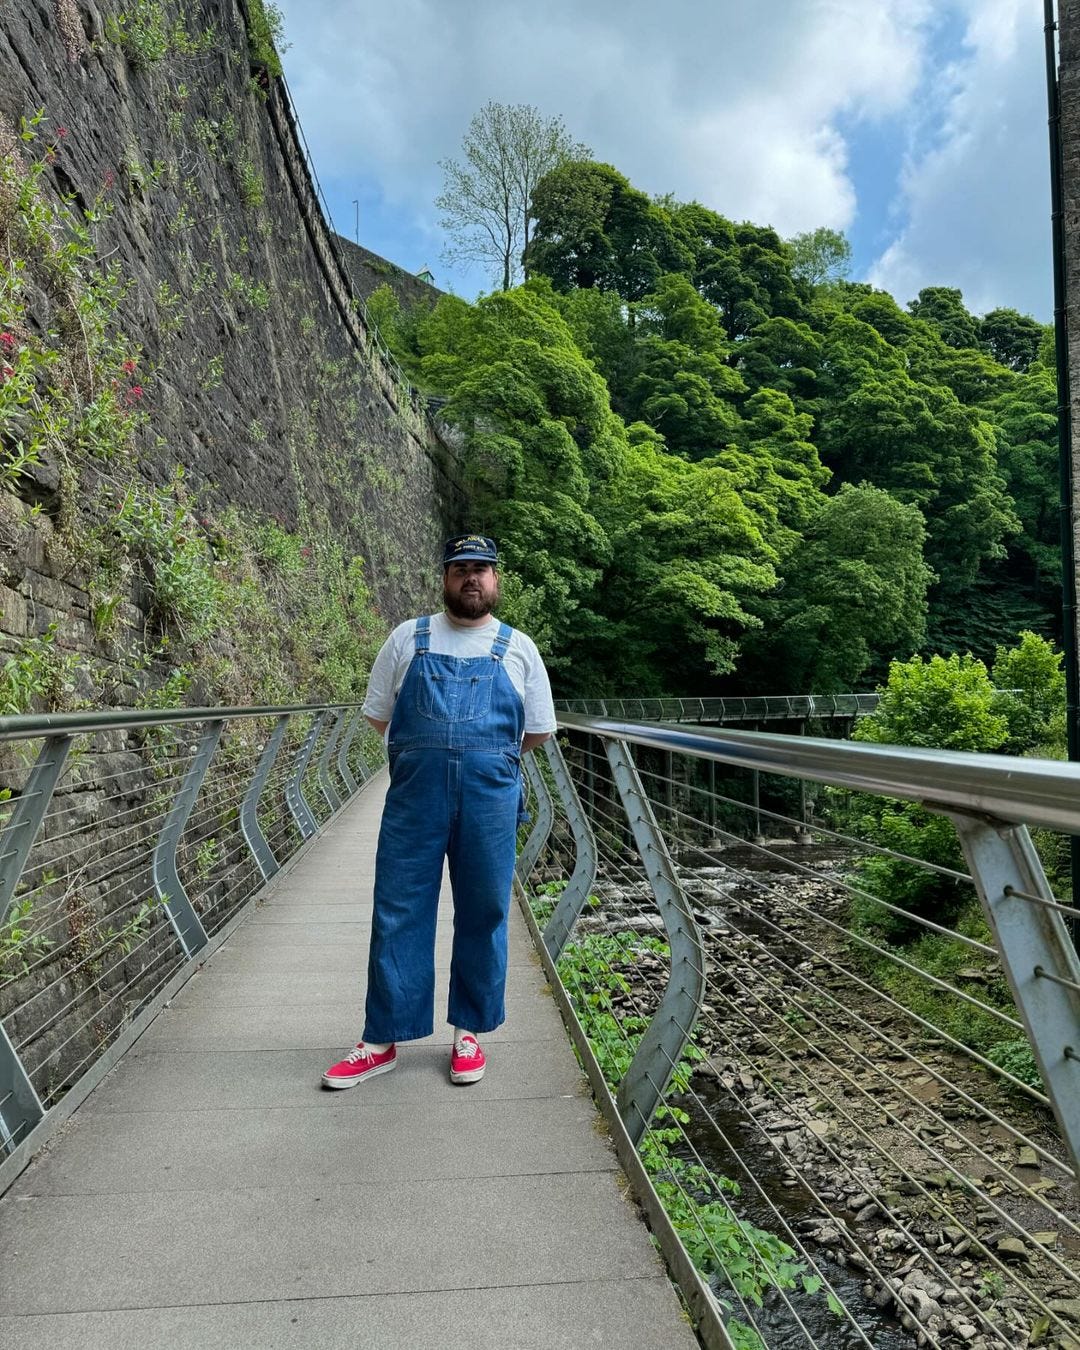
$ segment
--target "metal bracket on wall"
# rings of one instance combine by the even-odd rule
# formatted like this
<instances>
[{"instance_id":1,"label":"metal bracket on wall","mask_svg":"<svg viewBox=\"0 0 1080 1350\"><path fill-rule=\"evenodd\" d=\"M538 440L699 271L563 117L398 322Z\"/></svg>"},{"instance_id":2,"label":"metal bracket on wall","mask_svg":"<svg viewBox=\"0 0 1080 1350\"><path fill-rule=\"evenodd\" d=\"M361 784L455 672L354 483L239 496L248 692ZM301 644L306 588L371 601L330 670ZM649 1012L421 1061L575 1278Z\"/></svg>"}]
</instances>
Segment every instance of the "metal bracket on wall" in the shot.
<instances>
[{"instance_id":1,"label":"metal bracket on wall","mask_svg":"<svg viewBox=\"0 0 1080 1350\"><path fill-rule=\"evenodd\" d=\"M6 919L19 879L52 797L56 785L62 773L74 740L73 736L56 736L45 739L23 789L15 800L10 818L0 833L0 924Z\"/></svg>"},{"instance_id":2,"label":"metal bracket on wall","mask_svg":"<svg viewBox=\"0 0 1080 1350\"><path fill-rule=\"evenodd\" d=\"M535 759L535 754L531 753L521 758L526 774L533 789L536 805L536 821L518 857L515 873L520 883L524 886L535 865L551 831L554 816L551 798L541 770Z\"/></svg>"},{"instance_id":3,"label":"metal bracket on wall","mask_svg":"<svg viewBox=\"0 0 1080 1350\"><path fill-rule=\"evenodd\" d=\"M303 840L313 837L317 830L317 821L303 793L301 784L317 740L325 722L326 714L321 712L314 720L297 753L285 789L286 802Z\"/></svg>"},{"instance_id":4,"label":"metal bracket on wall","mask_svg":"<svg viewBox=\"0 0 1080 1350\"><path fill-rule=\"evenodd\" d=\"M1061 913L1054 907L1054 897L1026 827L947 812L957 830L1017 1008L1026 1029L1042 1080L1076 1171L1080 1177L1080 960Z\"/></svg>"},{"instance_id":5,"label":"metal bracket on wall","mask_svg":"<svg viewBox=\"0 0 1080 1350\"><path fill-rule=\"evenodd\" d=\"M266 839L258 820L257 809L260 798L277 757L290 719L289 713L279 717L263 751L241 807L240 820L242 834L265 882L279 870L279 865Z\"/></svg>"},{"instance_id":6,"label":"metal bracket on wall","mask_svg":"<svg viewBox=\"0 0 1080 1350\"><path fill-rule=\"evenodd\" d=\"M208 936L178 875L176 858L179 841L197 797L210 762L219 743L224 725L222 719L207 722L181 787L169 810L154 850L152 869L155 892L162 901L185 955L191 957L207 944Z\"/></svg>"},{"instance_id":7,"label":"metal bracket on wall","mask_svg":"<svg viewBox=\"0 0 1080 1350\"><path fill-rule=\"evenodd\" d=\"M626 742L606 739L605 748L642 863L659 908L669 942L671 966L668 984L656 1013L645 1032L618 1089L615 1099L631 1140L638 1145L687 1044L705 996L705 953L699 931Z\"/></svg>"},{"instance_id":8,"label":"metal bracket on wall","mask_svg":"<svg viewBox=\"0 0 1080 1350\"><path fill-rule=\"evenodd\" d=\"M317 763L317 776L321 790L332 812L340 808L342 804L342 798L330 776L330 761L346 722L347 714L344 709L337 711Z\"/></svg>"},{"instance_id":9,"label":"metal bracket on wall","mask_svg":"<svg viewBox=\"0 0 1080 1350\"><path fill-rule=\"evenodd\" d=\"M553 961L558 959L595 883L597 864L597 850L592 828L570 776L557 739L552 737L544 746L551 768L557 790L564 806L576 846L576 858L574 870L543 932L543 941Z\"/></svg>"}]
</instances>

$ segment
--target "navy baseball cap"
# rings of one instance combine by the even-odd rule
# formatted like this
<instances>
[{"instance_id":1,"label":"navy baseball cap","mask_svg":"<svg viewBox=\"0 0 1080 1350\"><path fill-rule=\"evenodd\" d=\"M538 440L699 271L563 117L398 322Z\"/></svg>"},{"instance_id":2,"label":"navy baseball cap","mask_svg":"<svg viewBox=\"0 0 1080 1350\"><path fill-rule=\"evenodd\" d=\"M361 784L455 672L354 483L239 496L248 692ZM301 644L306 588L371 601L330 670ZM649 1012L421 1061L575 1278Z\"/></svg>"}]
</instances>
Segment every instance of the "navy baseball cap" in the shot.
<instances>
[{"instance_id":1,"label":"navy baseball cap","mask_svg":"<svg viewBox=\"0 0 1080 1350\"><path fill-rule=\"evenodd\" d=\"M490 562L494 567L498 562L498 556L494 539L477 534L456 535L447 540L444 547L443 560L444 568L453 562L474 560Z\"/></svg>"}]
</instances>

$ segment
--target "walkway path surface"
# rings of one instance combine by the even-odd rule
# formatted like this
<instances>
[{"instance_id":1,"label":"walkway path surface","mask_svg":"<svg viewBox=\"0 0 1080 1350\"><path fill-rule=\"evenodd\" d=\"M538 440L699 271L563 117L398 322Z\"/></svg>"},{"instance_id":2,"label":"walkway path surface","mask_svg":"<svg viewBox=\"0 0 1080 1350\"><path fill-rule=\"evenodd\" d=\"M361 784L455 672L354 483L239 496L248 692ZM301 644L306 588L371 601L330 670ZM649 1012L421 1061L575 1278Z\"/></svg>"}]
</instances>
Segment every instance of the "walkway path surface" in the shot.
<instances>
[{"instance_id":1,"label":"walkway path surface","mask_svg":"<svg viewBox=\"0 0 1080 1350\"><path fill-rule=\"evenodd\" d=\"M321 1350L580 1350L690 1350L697 1345L640 1220L624 1196L617 1167L519 913L512 913L507 1023L483 1039L490 1067L480 1084L453 1087L448 1081L448 1029L399 1049L398 1069L345 1092L320 1089L319 1073L360 1034L374 855L383 784L377 779L334 823L187 985L0 1202L0 1345L6 1350L317 1348ZM449 896L445 895L436 953L443 1009L449 958Z\"/></svg>"}]
</instances>

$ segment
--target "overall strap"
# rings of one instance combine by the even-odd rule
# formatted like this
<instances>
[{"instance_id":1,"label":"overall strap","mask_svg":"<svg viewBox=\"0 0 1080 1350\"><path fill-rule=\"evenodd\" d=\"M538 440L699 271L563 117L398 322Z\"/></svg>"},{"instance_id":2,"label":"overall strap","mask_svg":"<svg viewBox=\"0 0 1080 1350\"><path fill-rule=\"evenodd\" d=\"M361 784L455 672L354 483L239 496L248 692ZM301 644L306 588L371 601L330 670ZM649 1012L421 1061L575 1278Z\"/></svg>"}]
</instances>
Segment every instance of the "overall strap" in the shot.
<instances>
[{"instance_id":1,"label":"overall strap","mask_svg":"<svg viewBox=\"0 0 1080 1350\"><path fill-rule=\"evenodd\" d=\"M414 637L415 649L415 654L425 654L429 651L430 639L430 626L431 620L429 615L425 615L417 619Z\"/></svg>"},{"instance_id":2,"label":"overall strap","mask_svg":"<svg viewBox=\"0 0 1080 1350\"><path fill-rule=\"evenodd\" d=\"M513 632L510 626L503 622L500 626L499 631L492 644L491 655L496 661L502 661L506 654Z\"/></svg>"}]
</instances>

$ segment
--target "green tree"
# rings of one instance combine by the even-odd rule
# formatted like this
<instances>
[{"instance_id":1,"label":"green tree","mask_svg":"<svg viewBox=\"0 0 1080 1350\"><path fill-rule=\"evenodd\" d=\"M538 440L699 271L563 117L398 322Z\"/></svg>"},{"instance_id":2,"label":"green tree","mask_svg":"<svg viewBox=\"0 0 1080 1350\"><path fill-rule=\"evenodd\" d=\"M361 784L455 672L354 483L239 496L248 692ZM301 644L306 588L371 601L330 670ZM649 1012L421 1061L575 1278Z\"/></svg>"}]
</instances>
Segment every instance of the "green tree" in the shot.
<instances>
[{"instance_id":1,"label":"green tree","mask_svg":"<svg viewBox=\"0 0 1080 1350\"><path fill-rule=\"evenodd\" d=\"M677 237L667 212L630 184L626 178L610 165L589 161L562 164L538 182L532 196L532 212L536 223L525 263L529 271L548 277L558 290L595 288L614 291L627 300L636 300L651 292L662 273L686 269L690 262Z\"/></svg>"},{"instance_id":2,"label":"green tree","mask_svg":"<svg viewBox=\"0 0 1080 1350\"><path fill-rule=\"evenodd\" d=\"M711 679L733 670L744 634L760 624L747 603L775 586L774 555L763 534L762 523L747 502L746 482L738 470L714 463L691 463L666 453L660 436L641 423L627 428L630 447L623 469L596 505L611 543L611 557L596 604L602 620L576 634L573 659L574 692L661 693L676 689L686 693L705 692Z\"/></svg>"},{"instance_id":3,"label":"green tree","mask_svg":"<svg viewBox=\"0 0 1080 1350\"><path fill-rule=\"evenodd\" d=\"M685 276L667 275L660 279L656 290L639 302L634 360L638 371L619 410L629 421L642 420L662 433L671 451L700 459L739 437L740 419L733 399L746 391L742 376L726 362L729 346L715 308L703 300Z\"/></svg>"},{"instance_id":4,"label":"green tree","mask_svg":"<svg viewBox=\"0 0 1080 1350\"><path fill-rule=\"evenodd\" d=\"M876 713L856 724L855 740L966 751L1000 751L1010 733L1007 718L997 710L998 699L985 665L968 654L893 663ZM857 834L894 852L957 871L964 871L962 852L950 820L915 803L855 795L850 806ZM880 856L867 858L856 870L859 886L914 915L942 924L953 922L973 905L970 888L945 875L895 857ZM906 943L926 932L919 925L866 900L854 906L855 928L893 943Z\"/></svg>"},{"instance_id":5,"label":"green tree","mask_svg":"<svg viewBox=\"0 0 1080 1350\"><path fill-rule=\"evenodd\" d=\"M1030 631L1023 631L1017 646L1010 649L998 647L992 671L992 678L998 692L995 709L1007 719L1010 737L1005 748L1012 753L1024 753L1036 750L1054 757L1063 757L1065 745L1066 680L1062 667L1063 653L1042 637Z\"/></svg>"},{"instance_id":6,"label":"green tree","mask_svg":"<svg viewBox=\"0 0 1080 1350\"><path fill-rule=\"evenodd\" d=\"M917 651L925 637L926 597L932 574L922 559L926 530L918 508L901 504L886 492L868 484L846 485L834 497L824 498L802 534L795 535L780 565L782 581L778 591L755 606L764 627L750 638L748 660L757 685L775 684L775 671L782 671L785 691L830 693L854 689L871 665L883 666L888 660Z\"/></svg>"},{"instance_id":7,"label":"green tree","mask_svg":"<svg viewBox=\"0 0 1080 1350\"><path fill-rule=\"evenodd\" d=\"M953 347L978 347L980 342L979 321L964 307L962 293L959 289L947 287L929 287L921 290L915 300L911 301L909 307L913 315L929 323L938 330L946 344Z\"/></svg>"},{"instance_id":8,"label":"green tree","mask_svg":"<svg viewBox=\"0 0 1080 1350\"><path fill-rule=\"evenodd\" d=\"M1053 334L1053 328L1011 308L999 308L985 313L979 325L979 334L982 345L996 361L1014 371L1026 372L1039 357L1040 347L1047 333Z\"/></svg>"},{"instance_id":9,"label":"green tree","mask_svg":"<svg viewBox=\"0 0 1080 1350\"><path fill-rule=\"evenodd\" d=\"M804 318L810 288L791 274L791 250L773 229L744 222L737 225L697 203L668 206L670 218L685 251L692 258L691 279L701 295L719 308L728 338L743 338L768 319L777 315L797 320Z\"/></svg>"},{"instance_id":10,"label":"green tree","mask_svg":"<svg viewBox=\"0 0 1080 1350\"><path fill-rule=\"evenodd\" d=\"M1018 527L997 462L994 429L976 410L963 407L948 387L911 378L905 353L886 342L875 328L851 315L839 315L830 325L823 350L822 407L817 438L823 460L835 472L838 482L868 481L891 492L899 500L920 506L928 526L927 560L938 575L939 594L955 596L972 583L983 561L1004 556L1003 540Z\"/></svg>"},{"instance_id":11,"label":"green tree","mask_svg":"<svg viewBox=\"0 0 1080 1350\"><path fill-rule=\"evenodd\" d=\"M490 266L504 291L520 278L530 239L530 204L536 184L551 170L569 161L589 158L589 148L573 140L560 117L546 118L533 106L489 102L473 117L462 143L463 160L439 161L445 180L435 204L443 214L441 222L452 238L443 255L450 261L477 261Z\"/></svg>"},{"instance_id":12,"label":"green tree","mask_svg":"<svg viewBox=\"0 0 1080 1350\"><path fill-rule=\"evenodd\" d=\"M814 286L845 279L850 271L852 255L851 244L841 232L825 227L820 227L815 230L794 235L788 242L792 252L791 272L794 277Z\"/></svg>"}]
</instances>

